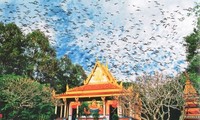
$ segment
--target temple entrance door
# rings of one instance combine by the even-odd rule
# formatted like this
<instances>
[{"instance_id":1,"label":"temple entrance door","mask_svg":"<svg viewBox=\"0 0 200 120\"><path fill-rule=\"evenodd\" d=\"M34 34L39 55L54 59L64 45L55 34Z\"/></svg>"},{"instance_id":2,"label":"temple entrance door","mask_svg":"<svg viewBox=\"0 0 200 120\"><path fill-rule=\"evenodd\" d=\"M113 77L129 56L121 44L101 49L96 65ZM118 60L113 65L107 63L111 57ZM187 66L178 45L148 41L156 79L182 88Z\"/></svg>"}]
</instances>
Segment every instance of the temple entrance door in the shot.
<instances>
[{"instance_id":1,"label":"temple entrance door","mask_svg":"<svg viewBox=\"0 0 200 120\"><path fill-rule=\"evenodd\" d=\"M112 107L112 105L110 105L110 110L109 114L110 112L109 116L109 120L114 120L112 118L115 113L117 116L117 108Z\"/></svg>"},{"instance_id":2,"label":"temple entrance door","mask_svg":"<svg viewBox=\"0 0 200 120\"><path fill-rule=\"evenodd\" d=\"M72 120L76 120L76 116L77 114L76 113L77 109L73 108L72 111Z\"/></svg>"}]
</instances>

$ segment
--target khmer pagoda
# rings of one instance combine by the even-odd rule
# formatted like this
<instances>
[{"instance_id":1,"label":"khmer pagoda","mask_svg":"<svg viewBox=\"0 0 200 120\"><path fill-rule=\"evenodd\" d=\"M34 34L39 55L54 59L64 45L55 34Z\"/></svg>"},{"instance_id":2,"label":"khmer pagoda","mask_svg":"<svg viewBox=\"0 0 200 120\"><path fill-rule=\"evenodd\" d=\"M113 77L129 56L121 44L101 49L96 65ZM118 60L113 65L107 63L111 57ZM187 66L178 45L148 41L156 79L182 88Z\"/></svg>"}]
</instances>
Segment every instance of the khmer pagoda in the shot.
<instances>
[{"instance_id":1,"label":"khmer pagoda","mask_svg":"<svg viewBox=\"0 0 200 120\"><path fill-rule=\"evenodd\" d=\"M55 106L55 114L60 116L58 117L63 118L65 118L69 120L76 120L74 119L83 120L94 120L92 119L97 118L100 120L113 120L117 117L120 120L128 120L131 118L134 120L141 120L140 116L140 112L139 109L133 110L128 110L128 105L126 109L122 108L120 104L120 95L122 95L126 89L123 88L122 83L123 82L119 83L117 81L112 75L109 71L107 65L103 65L98 61L97 61L93 69L87 79L83 81L84 85L75 87L73 88L69 88L67 84L65 93L57 94L54 91L53 97L57 100L57 104Z\"/></svg>"},{"instance_id":2,"label":"khmer pagoda","mask_svg":"<svg viewBox=\"0 0 200 120\"><path fill-rule=\"evenodd\" d=\"M185 102L184 107L184 120L200 120L200 106L199 95L193 86L191 82L187 73L185 73L186 77L186 80L184 90L184 98Z\"/></svg>"}]
</instances>

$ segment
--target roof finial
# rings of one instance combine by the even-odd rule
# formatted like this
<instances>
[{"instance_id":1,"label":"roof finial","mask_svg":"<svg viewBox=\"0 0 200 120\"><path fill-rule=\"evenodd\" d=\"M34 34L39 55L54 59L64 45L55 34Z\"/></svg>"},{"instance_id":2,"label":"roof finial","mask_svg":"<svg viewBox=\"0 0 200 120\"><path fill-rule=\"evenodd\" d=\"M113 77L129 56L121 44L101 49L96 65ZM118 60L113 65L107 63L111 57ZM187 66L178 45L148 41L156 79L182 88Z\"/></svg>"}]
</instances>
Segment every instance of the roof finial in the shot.
<instances>
[{"instance_id":1,"label":"roof finial","mask_svg":"<svg viewBox=\"0 0 200 120\"><path fill-rule=\"evenodd\" d=\"M66 88L66 93L69 89L69 85L67 83Z\"/></svg>"},{"instance_id":2,"label":"roof finial","mask_svg":"<svg viewBox=\"0 0 200 120\"><path fill-rule=\"evenodd\" d=\"M52 92L52 96L54 97L56 93L55 89L53 89Z\"/></svg>"},{"instance_id":3,"label":"roof finial","mask_svg":"<svg viewBox=\"0 0 200 120\"><path fill-rule=\"evenodd\" d=\"M108 70L108 61L106 59L106 67Z\"/></svg>"},{"instance_id":4,"label":"roof finial","mask_svg":"<svg viewBox=\"0 0 200 120\"><path fill-rule=\"evenodd\" d=\"M99 58L100 57L96 56L96 62L99 62Z\"/></svg>"}]
</instances>

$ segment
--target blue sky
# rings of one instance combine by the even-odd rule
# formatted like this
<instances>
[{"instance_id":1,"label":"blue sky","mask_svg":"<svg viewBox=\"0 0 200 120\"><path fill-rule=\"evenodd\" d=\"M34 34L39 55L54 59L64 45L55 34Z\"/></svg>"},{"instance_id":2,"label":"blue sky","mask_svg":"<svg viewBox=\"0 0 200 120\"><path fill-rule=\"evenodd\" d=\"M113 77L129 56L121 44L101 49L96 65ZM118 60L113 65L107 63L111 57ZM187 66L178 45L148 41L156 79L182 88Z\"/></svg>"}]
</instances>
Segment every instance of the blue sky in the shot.
<instances>
[{"instance_id":1,"label":"blue sky","mask_svg":"<svg viewBox=\"0 0 200 120\"><path fill-rule=\"evenodd\" d=\"M26 34L36 29L39 29L45 33L45 35L49 37L51 45L56 49L58 59L64 55L68 55L74 63L79 64L85 69L86 73L89 73L97 59L105 64L108 62L109 69L118 80L134 80L136 75L150 74L157 72L161 72L165 74L174 75L184 70L187 66L187 62L185 62L186 55L185 51L186 49L183 45L185 43L183 38L191 33L196 25L196 18L192 15L188 16L188 15L194 6L194 1L188 0L161 0L157 1L153 0L27 0L0 0L0 21L6 23L14 22L20 27L25 34Z\"/></svg>"}]
</instances>

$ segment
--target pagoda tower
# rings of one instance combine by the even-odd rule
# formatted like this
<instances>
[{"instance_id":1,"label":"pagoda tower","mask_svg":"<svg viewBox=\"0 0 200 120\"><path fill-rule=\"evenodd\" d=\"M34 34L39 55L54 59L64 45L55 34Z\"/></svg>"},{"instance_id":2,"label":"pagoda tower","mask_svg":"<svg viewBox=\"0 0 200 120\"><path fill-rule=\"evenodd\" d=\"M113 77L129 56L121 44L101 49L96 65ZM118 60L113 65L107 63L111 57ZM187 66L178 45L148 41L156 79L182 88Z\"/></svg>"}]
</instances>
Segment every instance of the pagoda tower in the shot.
<instances>
[{"instance_id":1,"label":"pagoda tower","mask_svg":"<svg viewBox=\"0 0 200 120\"><path fill-rule=\"evenodd\" d=\"M184 101L185 99L184 108L184 120L200 120L200 103L199 99L200 99L199 95L193 86L191 82L187 73L185 73L186 79L184 90L183 93L184 91Z\"/></svg>"}]
</instances>

